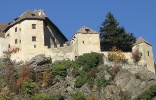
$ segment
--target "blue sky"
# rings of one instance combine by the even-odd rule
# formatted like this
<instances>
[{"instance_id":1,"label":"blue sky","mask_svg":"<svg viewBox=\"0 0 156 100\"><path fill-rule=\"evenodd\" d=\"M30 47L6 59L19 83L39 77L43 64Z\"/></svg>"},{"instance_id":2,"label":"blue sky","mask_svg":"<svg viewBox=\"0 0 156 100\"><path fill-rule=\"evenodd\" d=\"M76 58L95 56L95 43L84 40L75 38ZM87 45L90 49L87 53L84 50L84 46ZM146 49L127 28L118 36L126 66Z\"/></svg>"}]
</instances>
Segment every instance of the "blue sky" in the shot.
<instances>
[{"instance_id":1,"label":"blue sky","mask_svg":"<svg viewBox=\"0 0 156 100\"><path fill-rule=\"evenodd\" d=\"M156 45L155 47L156 41L155 39L156 35L156 0L113 0L115 1L107 0L1 0L0 3L1 4L0 9L0 23L3 22L9 22L13 21L13 19L19 16L24 12L29 9L31 10L40 9L45 10L46 14L58 27L67 38L70 39L75 32L80 28L83 26L86 26L96 31L99 31L99 26L100 28L101 24L105 19L108 12L112 12L117 20L120 22L120 26L124 26L127 32L133 33L136 38L142 37L146 40L153 45L153 50L155 58L156 60Z\"/></svg>"}]
</instances>

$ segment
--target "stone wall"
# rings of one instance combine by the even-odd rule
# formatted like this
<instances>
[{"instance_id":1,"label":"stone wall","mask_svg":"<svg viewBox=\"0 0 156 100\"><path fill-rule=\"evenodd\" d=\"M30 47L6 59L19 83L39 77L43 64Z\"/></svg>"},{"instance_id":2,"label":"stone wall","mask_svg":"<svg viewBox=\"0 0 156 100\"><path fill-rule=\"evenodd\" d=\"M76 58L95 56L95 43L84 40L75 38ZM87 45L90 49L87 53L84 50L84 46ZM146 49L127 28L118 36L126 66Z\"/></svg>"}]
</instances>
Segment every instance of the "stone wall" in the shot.
<instances>
[{"instance_id":1,"label":"stone wall","mask_svg":"<svg viewBox=\"0 0 156 100\"><path fill-rule=\"evenodd\" d=\"M137 65L133 63L129 63L129 62L125 64L118 63L111 61L109 61L105 56L103 59L104 65L107 65L112 67L116 66L120 66L124 69L126 69L131 72L135 74L136 73L140 73L138 72L145 71L146 70L147 72L147 64L143 65Z\"/></svg>"},{"instance_id":2,"label":"stone wall","mask_svg":"<svg viewBox=\"0 0 156 100\"><path fill-rule=\"evenodd\" d=\"M79 55L81 55L85 53L98 52L100 52L100 45L99 34L90 34L92 33L88 34L84 34L78 33L74 35L74 38L73 36L71 43L72 41L72 43L75 47L74 46L74 51Z\"/></svg>"},{"instance_id":3,"label":"stone wall","mask_svg":"<svg viewBox=\"0 0 156 100\"><path fill-rule=\"evenodd\" d=\"M4 55L3 51L9 50L8 49L8 43L7 39L0 37L0 58L4 57Z\"/></svg>"}]
</instances>

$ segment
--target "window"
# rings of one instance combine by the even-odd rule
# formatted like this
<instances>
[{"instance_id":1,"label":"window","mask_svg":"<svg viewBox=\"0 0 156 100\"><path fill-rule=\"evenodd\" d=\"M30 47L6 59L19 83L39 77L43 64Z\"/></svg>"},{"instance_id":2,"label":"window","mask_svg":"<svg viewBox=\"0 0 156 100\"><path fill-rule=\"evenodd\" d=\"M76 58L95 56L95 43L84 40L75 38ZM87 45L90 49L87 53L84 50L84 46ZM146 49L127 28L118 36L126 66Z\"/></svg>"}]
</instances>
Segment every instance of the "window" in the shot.
<instances>
[{"instance_id":1,"label":"window","mask_svg":"<svg viewBox=\"0 0 156 100\"><path fill-rule=\"evenodd\" d=\"M9 43L8 48L10 48L10 44Z\"/></svg>"},{"instance_id":2,"label":"window","mask_svg":"<svg viewBox=\"0 0 156 100\"><path fill-rule=\"evenodd\" d=\"M17 39L15 39L15 44L17 44Z\"/></svg>"},{"instance_id":3,"label":"window","mask_svg":"<svg viewBox=\"0 0 156 100\"><path fill-rule=\"evenodd\" d=\"M9 34L8 33L6 37L9 37L11 35Z\"/></svg>"},{"instance_id":4,"label":"window","mask_svg":"<svg viewBox=\"0 0 156 100\"><path fill-rule=\"evenodd\" d=\"M36 29L36 24L32 24L32 29Z\"/></svg>"},{"instance_id":5,"label":"window","mask_svg":"<svg viewBox=\"0 0 156 100\"><path fill-rule=\"evenodd\" d=\"M150 56L150 52L148 50L147 52L148 56Z\"/></svg>"},{"instance_id":6,"label":"window","mask_svg":"<svg viewBox=\"0 0 156 100\"><path fill-rule=\"evenodd\" d=\"M36 45L34 45L34 48L36 48Z\"/></svg>"},{"instance_id":7,"label":"window","mask_svg":"<svg viewBox=\"0 0 156 100\"><path fill-rule=\"evenodd\" d=\"M84 41L81 42L84 44Z\"/></svg>"},{"instance_id":8,"label":"window","mask_svg":"<svg viewBox=\"0 0 156 100\"><path fill-rule=\"evenodd\" d=\"M20 42L21 44L21 39Z\"/></svg>"},{"instance_id":9,"label":"window","mask_svg":"<svg viewBox=\"0 0 156 100\"><path fill-rule=\"evenodd\" d=\"M89 29L85 29L86 33L89 33L90 30Z\"/></svg>"},{"instance_id":10,"label":"window","mask_svg":"<svg viewBox=\"0 0 156 100\"><path fill-rule=\"evenodd\" d=\"M31 14L31 16L35 16L35 14Z\"/></svg>"},{"instance_id":11,"label":"window","mask_svg":"<svg viewBox=\"0 0 156 100\"><path fill-rule=\"evenodd\" d=\"M21 31L21 28L19 28L19 31Z\"/></svg>"},{"instance_id":12,"label":"window","mask_svg":"<svg viewBox=\"0 0 156 100\"><path fill-rule=\"evenodd\" d=\"M15 29L15 32L17 32L17 26Z\"/></svg>"},{"instance_id":13,"label":"window","mask_svg":"<svg viewBox=\"0 0 156 100\"><path fill-rule=\"evenodd\" d=\"M36 41L36 36L32 36L32 41Z\"/></svg>"}]
</instances>

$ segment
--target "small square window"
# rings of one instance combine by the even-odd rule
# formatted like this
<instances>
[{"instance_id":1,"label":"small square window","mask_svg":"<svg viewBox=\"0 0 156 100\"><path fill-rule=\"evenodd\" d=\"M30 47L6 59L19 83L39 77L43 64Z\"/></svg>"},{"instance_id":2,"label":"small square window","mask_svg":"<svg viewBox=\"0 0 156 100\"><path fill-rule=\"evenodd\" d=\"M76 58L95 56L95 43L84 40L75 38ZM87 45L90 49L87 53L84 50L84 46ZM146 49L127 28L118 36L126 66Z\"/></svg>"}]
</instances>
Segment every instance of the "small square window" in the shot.
<instances>
[{"instance_id":1,"label":"small square window","mask_svg":"<svg viewBox=\"0 0 156 100\"><path fill-rule=\"evenodd\" d=\"M36 36L32 36L32 41L36 41Z\"/></svg>"},{"instance_id":2,"label":"small square window","mask_svg":"<svg viewBox=\"0 0 156 100\"><path fill-rule=\"evenodd\" d=\"M32 29L36 29L36 24L32 24Z\"/></svg>"}]
</instances>

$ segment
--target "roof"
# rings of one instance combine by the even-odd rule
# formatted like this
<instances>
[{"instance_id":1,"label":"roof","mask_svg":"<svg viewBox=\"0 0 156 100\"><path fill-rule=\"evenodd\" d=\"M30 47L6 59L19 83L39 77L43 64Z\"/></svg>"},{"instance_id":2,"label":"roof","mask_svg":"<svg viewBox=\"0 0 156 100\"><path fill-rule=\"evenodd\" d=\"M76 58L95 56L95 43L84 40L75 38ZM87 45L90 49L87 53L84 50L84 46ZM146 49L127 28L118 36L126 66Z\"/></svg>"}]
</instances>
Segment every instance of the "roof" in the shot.
<instances>
[{"instance_id":1,"label":"roof","mask_svg":"<svg viewBox=\"0 0 156 100\"><path fill-rule=\"evenodd\" d=\"M6 23L0 23L0 37L4 37L4 33L5 34L3 31L7 28L8 24Z\"/></svg>"},{"instance_id":2,"label":"roof","mask_svg":"<svg viewBox=\"0 0 156 100\"><path fill-rule=\"evenodd\" d=\"M36 19L43 20L45 18L42 16L40 16L36 14L36 11L35 13L29 10L27 10L27 11L22 14L22 15L17 18L13 19L15 20L9 24L9 26L3 31L6 31L12 26L26 19Z\"/></svg>"},{"instance_id":3,"label":"roof","mask_svg":"<svg viewBox=\"0 0 156 100\"><path fill-rule=\"evenodd\" d=\"M4 29L9 25L6 23L0 23L0 31L6 30Z\"/></svg>"},{"instance_id":4,"label":"roof","mask_svg":"<svg viewBox=\"0 0 156 100\"><path fill-rule=\"evenodd\" d=\"M76 33L79 33L86 34L84 33L89 34L97 34L99 33L85 26L83 26L83 27L79 29Z\"/></svg>"},{"instance_id":5,"label":"roof","mask_svg":"<svg viewBox=\"0 0 156 100\"><path fill-rule=\"evenodd\" d=\"M137 45L144 42L145 43L146 43L152 46L152 45L141 37L132 45Z\"/></svg>"},{"instance_id":6,"label":"roof","mask_svg":"<svg viewBox=\"0 0 156 100\"><path fill-rule=\"evenodd\" d=\"M46 22L50 22L50 23L57 33L58 33L62 36L65 41L69 41L68 40L59 29L48 17L47 18L46 16L44 21Z\"/></svg>"},{"instance_id":7,"label":"roof","mask_svg":"<svg viewBox=\"0 0 156 100\"><path fill-rule=\"evenodd\" d=\"M4 33L2 32L0 32L0 37L4 37Z\"/></svg>"}]
</instances>

